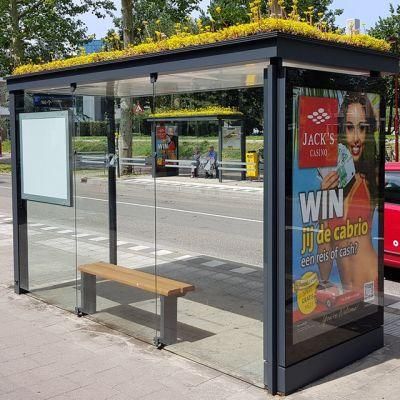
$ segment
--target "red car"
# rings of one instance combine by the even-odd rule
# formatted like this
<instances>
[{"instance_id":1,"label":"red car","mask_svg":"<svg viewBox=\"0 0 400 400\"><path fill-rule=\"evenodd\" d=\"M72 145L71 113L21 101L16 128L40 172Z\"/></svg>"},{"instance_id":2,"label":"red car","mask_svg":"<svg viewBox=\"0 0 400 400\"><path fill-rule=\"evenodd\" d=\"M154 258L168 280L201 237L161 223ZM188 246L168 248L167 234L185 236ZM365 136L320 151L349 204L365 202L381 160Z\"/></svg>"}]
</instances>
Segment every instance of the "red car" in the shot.
<instances>
[{"instance_id":1,"label":"red car","mask_svg":"<svg viewBox=\"0 0 400 400\"><path fill-rule=\"evenodd\" d=\"M385 164L385 197L384 220L384 262L385 266L400 268L400 162L390 162Z\"/></svg>"},{"instance_id":2,"label":"red car","mask_svg":"<svg viewBox=\"0 0 400 400\"><path fill-rule=\"evenodd\" d=\"M340 295L338 287L332 284L330 284L327 286L318 288L317 292L316 293L316 299L319 304L323 304L324 305L329 309L335 306L337 299Z\"/></svg>"}]
</instances>

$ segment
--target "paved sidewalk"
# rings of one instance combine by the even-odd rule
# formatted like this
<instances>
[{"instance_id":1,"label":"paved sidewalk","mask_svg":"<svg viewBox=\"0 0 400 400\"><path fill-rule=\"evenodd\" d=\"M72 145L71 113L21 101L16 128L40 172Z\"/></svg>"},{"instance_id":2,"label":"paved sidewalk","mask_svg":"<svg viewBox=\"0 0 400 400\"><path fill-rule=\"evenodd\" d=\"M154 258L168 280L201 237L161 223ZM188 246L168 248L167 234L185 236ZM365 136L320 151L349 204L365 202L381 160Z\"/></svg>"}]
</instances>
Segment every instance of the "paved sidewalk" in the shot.
<instances>
[{"instance_id":1,"label":"paved sidewalk","mask_svg":"<svg viewBox=\"0 0 400 400\"><path fill-rule=\"evenodd\" d=\"M12 277L11 224L0 224L0 400L26 399L31 400L42 399L117 400L134 399L239 400L273 399L265 391L211 369L189 361L165 351L160 351L151 346L95 323L86 318L78 318L72 314L41 302L29 296L16 296L10 288ZM323 379L288 397L287 400L348 400L358 398L365 400L398 400L400 391L400 305L398 297L388 295L385 316L385 347L369 356Z\"/></svg>"},{"instance_id":2,"label":"paved sidewalk","mask_svg":"<svg viewBox=\"0 0 400 400\"><path fill-rule=\"evenodd\" d=\"M154 347L93 322L86 318L79 318L70 313L46 304L27 295L17 296L10 287L12 280L11 224L1 224L0 232L0 400L25 399L29 400L44 399L64 400L68 399L91 400L132 400L205 399L250 400L265 399L271 397L263 390L214 370L184 359L165 351L159 351Z\"/></svg>"}]
</instances>

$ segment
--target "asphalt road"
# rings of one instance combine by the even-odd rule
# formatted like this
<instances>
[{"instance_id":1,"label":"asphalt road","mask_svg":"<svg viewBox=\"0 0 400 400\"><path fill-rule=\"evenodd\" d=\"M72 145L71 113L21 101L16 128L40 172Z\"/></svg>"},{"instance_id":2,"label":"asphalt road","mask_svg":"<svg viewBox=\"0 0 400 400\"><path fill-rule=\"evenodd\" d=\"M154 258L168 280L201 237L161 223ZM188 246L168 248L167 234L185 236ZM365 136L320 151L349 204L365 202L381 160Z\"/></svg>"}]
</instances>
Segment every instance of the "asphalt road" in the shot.
<instances>
[{"instance_id":1,"label":"asphalt road","mask_svg":"<svg viewBox=\"0 0 400 400\"><path fill-rule=\"evenodd\" d=\"M118 229L119 239L153 245L156 236L158 248L175 250L182 253L189 252L204 254L213 257L226 259L251 265L262 266L262 233L263 221L262 192L252 193L237 191L222 191L210 189L195 189L173 186L145 184L140 185L126 182L117 185ZM102 236L108 237L108 218L107 183L105 179L90 179L85 183L78 181L76 187L76 207L71 208L28 202L29 221L39 222L68 229L74 230L74 222L76 217L78 233L88 231L97 233ZM11 215L11 177L7 175L0 175L0 214ZM385 293L400 297L400 270L385 268Z\"/></svg>"},{"instance_id":2,"label":"asphalt road","mask_svg":"<svg viewBox=\"0 0 400 400\"><path fill-rule=\"evenodd\" d=\"M138 241L152 244L157 237L157 246L182 252L192 252L262 267L262 229L263 225L262 192L222 191L208 187L203 189L161 185L125 183L117 183L118 236L122 240ZM28 202L28 222L38 222L73 230L76 215L78 233L87 230L107 237L108 231L108 218L107 183L105 179L89 178L86 183L77 181L75 190L76 196L76 207L71 208ZM11 178L6 175L0 175L0 210L11 214Z\"/></svg>"}]
</instances>

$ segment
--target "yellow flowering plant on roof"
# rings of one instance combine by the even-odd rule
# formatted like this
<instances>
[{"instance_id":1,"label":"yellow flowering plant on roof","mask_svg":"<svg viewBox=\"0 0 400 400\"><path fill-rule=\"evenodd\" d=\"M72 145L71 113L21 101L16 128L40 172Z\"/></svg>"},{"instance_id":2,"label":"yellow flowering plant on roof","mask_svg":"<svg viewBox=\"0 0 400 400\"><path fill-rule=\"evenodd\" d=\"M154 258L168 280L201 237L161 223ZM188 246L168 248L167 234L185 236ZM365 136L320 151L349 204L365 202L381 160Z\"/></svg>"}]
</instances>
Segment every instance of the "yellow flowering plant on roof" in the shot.
<instances>
[{"instance_id":1,"label":"yellow flowering plant on roof","mask_svg":"<svg viewBox=\"0 0 400 400\"><path fill-rule=\"evenodd\" d=\"M384 41L365 34L356 34L348 35L326 31L310 24L296 19L289 19L270 17L258 17L257 4L255 4L254 13L255 20L249 23L230 26L217 31L205 29L195 34L187 32L178 32L169 38L160 34L156 40L152 40L120 50L79 55L75 57L57 60L40 64L25 64L14 69L13 75L25 74L58 69L76 67L82 65L121 59L137 56L168 51L190 47L210 44L259 34L267 32L281 32L316 39L386 52L390 51L390 44Z\"/></svg>"},{"instance_id":2,"label":"yellow flowering plant on roof","mask_svg":"<svg viewBox=\"0 0 400 400\"><path fill-rule=\"evenodd\" d=\"M208 107L194 108L180 109L176 110L172 109L168 110L164 110L153 114L150 114L150 118L162 119L163 118L178 118L206 116L242 116L243 114L233 108L228 107L212 106L206 106Z\"/></svg>"}]
</instances>

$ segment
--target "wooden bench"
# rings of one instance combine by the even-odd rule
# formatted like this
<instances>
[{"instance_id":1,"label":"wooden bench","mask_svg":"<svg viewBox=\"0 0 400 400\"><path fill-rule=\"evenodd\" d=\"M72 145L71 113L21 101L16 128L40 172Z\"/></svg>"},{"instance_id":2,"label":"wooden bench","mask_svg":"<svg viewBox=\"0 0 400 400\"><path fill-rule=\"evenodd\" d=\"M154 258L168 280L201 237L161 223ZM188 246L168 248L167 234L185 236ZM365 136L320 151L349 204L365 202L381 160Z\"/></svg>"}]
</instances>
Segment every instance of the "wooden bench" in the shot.
<instances>
[{"instance_id":1,"label":"wooden bench","mask_svg":"<svg viewBox=\"0 0 400 400\"><path fill-rule=\"evenodd\" d=\"M189 284L158 276L148 273L98 261L97 263L87 264L79 266L79 270L81 273L81 297L82 311L87 314L92 314L96 312L96 276L104 279L113 281L160 295L161 305L160 342L165 345L177 342L177 298L183 296L188 292L195 290L194 286Z\"/></svg>"}]
</instances>

